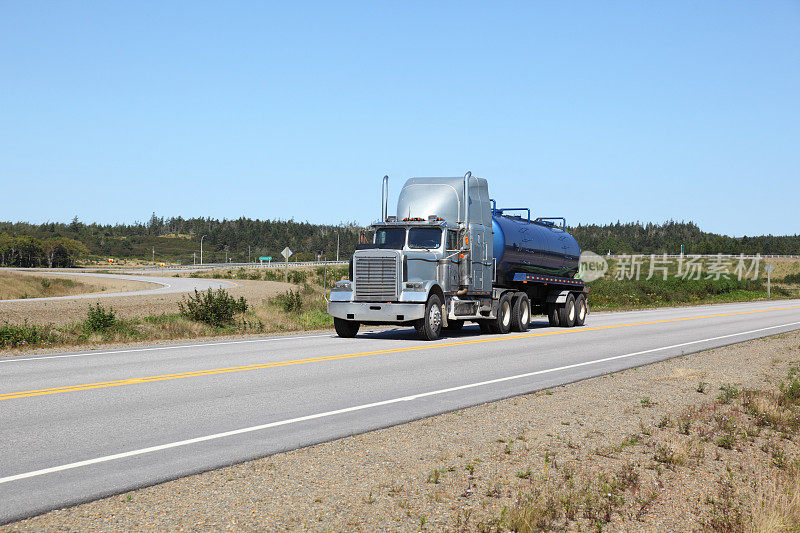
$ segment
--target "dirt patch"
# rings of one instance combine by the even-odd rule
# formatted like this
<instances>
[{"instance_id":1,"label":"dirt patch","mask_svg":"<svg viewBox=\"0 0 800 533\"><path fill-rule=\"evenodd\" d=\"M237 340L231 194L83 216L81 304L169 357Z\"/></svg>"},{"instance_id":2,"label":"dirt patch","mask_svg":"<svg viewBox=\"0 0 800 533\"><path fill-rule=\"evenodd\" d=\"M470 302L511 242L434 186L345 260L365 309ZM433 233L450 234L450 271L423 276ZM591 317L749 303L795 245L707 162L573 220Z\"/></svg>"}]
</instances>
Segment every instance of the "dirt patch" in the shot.
<instances>
[{"instance_id":1,"label":"dirt patch","mask_svg":"<svg viewBox=\"0 0 800 533\"><path fill-rule=\"evenodd\" d=\"M113 307L119 318L130 318L175 313L179 312L179 304L187 297L181 293L128 296L93 298L84 298L73 300L63 300L12 302L0 302L0 314L7 322L19 324L25 321L37 324L52 324L56 327L85 319L88 308L96 303L106 307ZM274 295L296 286L279 282L258 281L254 282L237 280L238 286L226 290L234 297L244 296L252 306L261 305ZM161 285L138 282L125 282L129 283L138 283L145 286L150 285L154 288ZM109 280L118 282L122 280Z\"/></svg>"},{"instance_id":2,"label":"dirt patch","mask_svg":"<svg viewBox=\"0 0 800 533\"><path fill-rule=\"evenodd\" d=\"M800 331L678 358L503 401L491 403L229 467L39 516L7 526L6 531L123 530L155 528L161 530L483 530L536 529L599 530L774 530L797 528L800 511L797 462L798 446L793 409L778 402L781 382L800 360Z\"/></svg>"},{"instance_id":3,"label":"dirt patch","mask_svg":"<svg viewBox=\"0 0 800 533\"><path fill-rule=\"evenodd\" d=\"M17 299L32 299L46 297L70 296L80 294L142 290L159 287L160 285L153 283L107 278L90 278L60 273L54 274L44 271L0 271L0 300Z\"/></svg>"}]
</instances>

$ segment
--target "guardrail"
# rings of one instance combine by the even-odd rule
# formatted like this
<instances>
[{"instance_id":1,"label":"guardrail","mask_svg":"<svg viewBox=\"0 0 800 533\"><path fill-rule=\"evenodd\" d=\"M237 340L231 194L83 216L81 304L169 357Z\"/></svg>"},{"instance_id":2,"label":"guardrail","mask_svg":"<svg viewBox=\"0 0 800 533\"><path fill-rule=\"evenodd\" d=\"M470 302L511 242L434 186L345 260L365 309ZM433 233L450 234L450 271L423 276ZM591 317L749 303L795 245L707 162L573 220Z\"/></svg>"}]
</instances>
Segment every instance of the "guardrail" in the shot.
<instances>
[{"instance_id":1,"label":"guardrail","mask_svg":"<svg viewBox=\"0 0 800 533\"><path fill-rule=\"evenodd\" d=\"M187 265L174 265L143 267L136 269L146 271L185 270L207 270L237 268L286 268L286 262L282 261L275 261L270 263L210 263ZM292 267L347 265L349 261L307 261L301 262L289 262L287 266Z\"/></svg>"}]
</instances>

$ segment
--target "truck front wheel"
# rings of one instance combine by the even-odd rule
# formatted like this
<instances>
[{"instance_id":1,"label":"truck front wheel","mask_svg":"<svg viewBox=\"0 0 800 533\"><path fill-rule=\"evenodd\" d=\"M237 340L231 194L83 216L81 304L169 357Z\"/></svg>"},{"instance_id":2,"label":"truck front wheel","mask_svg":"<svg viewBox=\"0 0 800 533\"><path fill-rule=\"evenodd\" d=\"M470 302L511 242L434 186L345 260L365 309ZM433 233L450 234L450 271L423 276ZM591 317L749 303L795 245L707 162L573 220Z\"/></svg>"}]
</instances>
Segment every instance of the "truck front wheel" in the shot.
<instances>
[{"instance_id":1,"label":"truck front wheel","mask_svg":"<svg viewBox=\"0 0 800 533\"><path fill-rule=\"evenodd\" d=\"M511 317L512 313L511 298L507 292L500 297L497 310L497 317L489 322L490 332L497 334L505 334L509 332L511 325Z\"/></svg>"},{"instance_id":2,"label":"truck front wheel","mask_svg":"<svg viewBox=\"0 0 800 533\"><path fill-rule=\"evenodd\" d=\"M430 341L438 339L441 333L442 327L442 304L439 296L434 294L429 297L426 305L424 317L417 322L416 329L421 339Z\"/></svg>"},{"instance_id":3,"label":"truck front wheel","mask_svg":"<svg viewBox=\"0 0 800 533\"><path fill-rule=\"evenodd\" d=\"M355 321L350 321L334 317L334 325L336 332L340 337L347 338L351 338L355 337L358 332L360 327L360 323Z\"/></svg>"}]
</instances>

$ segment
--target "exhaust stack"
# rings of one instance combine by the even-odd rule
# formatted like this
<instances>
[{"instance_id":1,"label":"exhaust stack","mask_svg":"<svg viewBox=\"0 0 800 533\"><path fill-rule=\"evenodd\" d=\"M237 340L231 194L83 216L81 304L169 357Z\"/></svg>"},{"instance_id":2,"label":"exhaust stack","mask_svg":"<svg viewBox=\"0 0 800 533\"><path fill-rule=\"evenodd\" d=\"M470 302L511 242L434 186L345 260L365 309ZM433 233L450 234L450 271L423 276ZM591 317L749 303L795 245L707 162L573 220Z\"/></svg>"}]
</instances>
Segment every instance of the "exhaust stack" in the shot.
<instances>
[{"instance_id":1,"label":"exhaust stack","mask_svg":"<svg viewBox=\"0 0 800 533\"><path fill-rule=\"evenodd\" d=\"M383 177L382 192L381 219L381 222L385 222L388 216L388 182L389 178L387 174Z\"/></svg>"},{"instance_id":2,"label":"exhaust stack","mask_svg":"<svg viewBox=\"0 0 800 533\"><path fill-rule=\"evenodd\" d=\"M464 239L463 243L464 249L461 259L461 281L462 289L465 293L470 284L471 272L470 234L469 217L469 182L472 176L469 170L464 177L464 189L463 193L464 215Z\"/></svg>"}]
</instances>

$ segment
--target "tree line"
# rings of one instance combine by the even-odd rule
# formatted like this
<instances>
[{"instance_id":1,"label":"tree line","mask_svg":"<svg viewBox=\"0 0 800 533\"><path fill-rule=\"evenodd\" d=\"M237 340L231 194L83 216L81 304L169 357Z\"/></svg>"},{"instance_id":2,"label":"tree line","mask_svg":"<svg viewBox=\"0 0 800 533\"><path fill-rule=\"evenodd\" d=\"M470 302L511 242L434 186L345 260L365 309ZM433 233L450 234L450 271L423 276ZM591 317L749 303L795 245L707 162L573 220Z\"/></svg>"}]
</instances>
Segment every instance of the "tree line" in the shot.
<instances>
[{"instance_id":1,"label":"tree line","mask_svg":"<svg viewBox=\"0 0 800 533\"><path fill-rule=\"evenodd\" d=\"M633 222L602 225L581 225L568 229L577 240L582 249L604 254L610 251L613 254L641 253L646 254L679 254L683 244L685 254L756 254L795 255L800 254L800 235L772 236L774 235L733 237L701 231L694 222L686 222L668 221L662 224Z\"/></svg>"},{"instance_id":2,"label":"tree line","mask_svg":"<svg viewBox=\"0 0 800 533\"><path fill-rule=\"evenodd\" d=\"M0 233L0 266L27 267L41 267L58 268L73 267L77 259L89 253L88 249L81 241L61 236L43 239L39 239L28 235L13 236L7 233Z\"/></svg>"},{"instance_id":3,"label":"tree line","mask_svg":"<svg viewBox=\"0 0 800 533\"><path fill-rule=\"evenodd\" d=\"M190 264L199 260L200 241L203 236L204 262L238 262L257 261L260 256L270 256L277 261L282 261L281 250L287 246L295 252L291 260L314 260L320 252L325 260L335 259L338 235L341 259L346 259L354 252L360 233L366 229L354 223L334 225L316 224L291 220L261 220L242 217L234 220L204 218L160 217L153 214L147 222L108 225L82 222L76 218L69 223L51 222L37 225L23 222L0 222L0 266L73 266L76 260L134 259L161 262ZM800 235L735 237L704 232L693 222L668 221L662 224L625 223L581 225L567 229L574 235L582 249L603 253L680 253L682 244L686 254L800 254Z\"/></svg>"}]
</instances>

